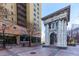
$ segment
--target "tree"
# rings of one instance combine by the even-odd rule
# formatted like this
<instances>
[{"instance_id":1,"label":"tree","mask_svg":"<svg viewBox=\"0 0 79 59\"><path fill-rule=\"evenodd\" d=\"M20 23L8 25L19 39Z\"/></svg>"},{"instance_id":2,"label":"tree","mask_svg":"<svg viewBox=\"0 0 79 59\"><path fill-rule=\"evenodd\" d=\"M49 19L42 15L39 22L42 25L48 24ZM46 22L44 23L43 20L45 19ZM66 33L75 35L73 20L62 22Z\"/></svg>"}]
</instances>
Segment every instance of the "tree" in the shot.
<instances>
[{"instance_id":1,"label":"tree","mask_svg":"<svg viewBox=\"0 0 79 59\"><path fill-rule=\"evenodd\" d=\"M77 32L75 37L76 43L79 43L79 33Z\"/></svg>"},{"instance_id":2,"label":"tree","mask_svg":"<svg viewBox=\"0 0 79 59\"><path fill-rule=\"evenodd\" d=\"M0 6L0 17L2 20L1 21L3 22L2 25L3 37L3 48L6 48L5 43L5 34L6 24L2 21L5 21L5 18L7 18L8 12L8 10L2 6Z\"/></svg>"},{"instance_id":3,"label":"tree","mask_svg":"<svg viewBox=\"0 0 79 59\"><path fill-rule=\"evenodd\" d=\"M29 37L29 47L31 47L31 40L34 33L34 25L32 23L28 22L27 25L27 30Z\"/></svg>"},{"instance_id":4,"label":"tree","mask_svg":"<svg viewBox=\"0 0 79 59\"><path fill-rule=\"evenodd\" d=\"M12 23L11 25L9 24L10 22L8 18L9 18L10 14L9 12L11 12L9 10L0 5L0 22L2 22L2 26L1 30L2 28L3 40L3 48L6 48L5 43L5 30L12 26Z\"/></svg>"}]
</instances>

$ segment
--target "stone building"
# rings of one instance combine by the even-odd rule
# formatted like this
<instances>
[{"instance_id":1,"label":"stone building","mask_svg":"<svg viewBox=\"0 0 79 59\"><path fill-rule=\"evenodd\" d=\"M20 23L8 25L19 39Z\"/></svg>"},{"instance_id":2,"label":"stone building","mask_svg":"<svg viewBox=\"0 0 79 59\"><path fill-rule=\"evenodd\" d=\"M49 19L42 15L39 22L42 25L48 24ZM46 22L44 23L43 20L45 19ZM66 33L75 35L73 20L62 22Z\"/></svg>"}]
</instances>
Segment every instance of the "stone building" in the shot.
<instances>
[{"instance_id":1,"label":"stone building","mask_svg":"<svg viewBox=\"0 0 79 59\"><path fill-rule=\"evenodd\" d=\"M43 22L44 20L45 30L45 46L48 46L53 45L57 47L63 48L67 48L67 26L70 19L70 6L68 6L66 7L61 9L57 11L42 18Z\"/></svg>"}]
</instances>

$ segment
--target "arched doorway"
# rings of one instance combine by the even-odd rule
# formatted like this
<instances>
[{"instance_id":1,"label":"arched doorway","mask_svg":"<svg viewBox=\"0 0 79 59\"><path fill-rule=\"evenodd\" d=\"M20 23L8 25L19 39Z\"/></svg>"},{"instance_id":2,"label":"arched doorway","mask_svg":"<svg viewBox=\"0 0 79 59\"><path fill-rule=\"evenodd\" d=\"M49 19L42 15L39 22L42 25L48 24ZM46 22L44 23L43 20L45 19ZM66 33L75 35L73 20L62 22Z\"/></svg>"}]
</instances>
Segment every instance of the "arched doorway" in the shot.
<instances>
[{"instance_id":1,"label":"arched doorway","mask_svg":"<svg viewBox=\"0 0 79 59\"><path fill-rule=\"evenodd\" d=\"M53 45L57 42L57 34L55 34L54 32L50 34L50 44L54 44Z\"/></svg>"}]
</instances>

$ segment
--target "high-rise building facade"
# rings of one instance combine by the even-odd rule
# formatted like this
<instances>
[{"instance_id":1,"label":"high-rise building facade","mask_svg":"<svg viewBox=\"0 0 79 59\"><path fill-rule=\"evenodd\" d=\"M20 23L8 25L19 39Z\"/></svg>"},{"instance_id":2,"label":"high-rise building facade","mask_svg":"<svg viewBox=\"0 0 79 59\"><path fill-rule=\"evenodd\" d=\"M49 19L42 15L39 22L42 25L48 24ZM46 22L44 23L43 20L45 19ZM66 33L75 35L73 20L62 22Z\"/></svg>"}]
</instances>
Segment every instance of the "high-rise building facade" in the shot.
<instances>
[{"instance_id":1,"label":"high-rise building facade","mask_svg":"<svg viewBox=\"0 0 79 59\"><path fill-rule=\"evenodd\" d=\"M9 18L8 16L8 20L12 21L13 23L19 26L24 27L27 31L28 23L29 23L33 24L34 30L34 35L32 36L36 36L35 37L40 39L39 41L41 41L41 8L41 4L39 3L4 3L0 4L1 5L8 10L9 10L10 16ZM27 35L28 35L28 34L27 33Z\"/></svg>"},{"instance_id":2,"label":"high-rise building facade","mask_svg":"<svg viewBox=\"0 0 79 59\"><path fill-rule=\"evenodd\" d=\"M21 3L23 4L19 3L18 3L16 4L17 10L17 24L21 26L26 27L26 16L27 18L26 13L26 4Z\"/></svg>"}]
</instances>

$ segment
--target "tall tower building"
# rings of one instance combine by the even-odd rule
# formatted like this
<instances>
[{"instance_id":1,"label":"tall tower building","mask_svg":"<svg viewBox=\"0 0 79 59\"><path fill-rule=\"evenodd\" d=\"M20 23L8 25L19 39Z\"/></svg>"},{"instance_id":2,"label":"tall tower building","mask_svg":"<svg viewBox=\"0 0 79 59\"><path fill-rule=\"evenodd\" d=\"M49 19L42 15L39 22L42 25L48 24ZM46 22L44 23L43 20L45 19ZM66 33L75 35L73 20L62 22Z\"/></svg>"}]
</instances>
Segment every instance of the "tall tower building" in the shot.
<instances>
[{"instance_id":1,"label":"tall tower building","mask_svg":"<svg viewBox=\"0 0 79 59\"><path fill-rule=\"evenodd\" d=\"M35 35L34 36L38 39L39 38L40 39L39 42L41 39L41 4L39 3L1 3L0 5L1 5L7 9L7 11L8 9L11 15L9 18L9 20L16 24L17 25L23 27L27 29L28 23L29 23L33 24L34 30ZM34 39L33 38L33 40L34 40Z\"/></svg>"}]
</instances>

